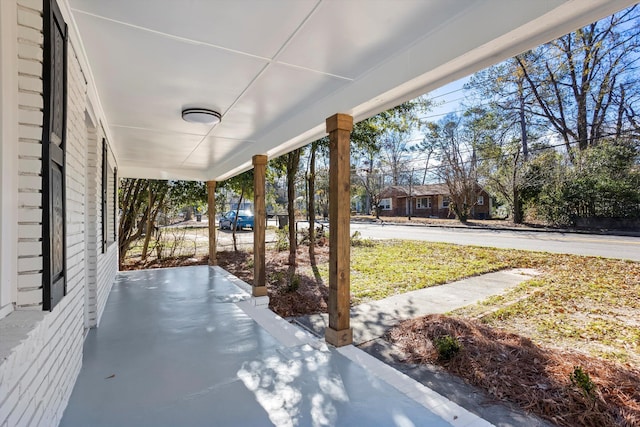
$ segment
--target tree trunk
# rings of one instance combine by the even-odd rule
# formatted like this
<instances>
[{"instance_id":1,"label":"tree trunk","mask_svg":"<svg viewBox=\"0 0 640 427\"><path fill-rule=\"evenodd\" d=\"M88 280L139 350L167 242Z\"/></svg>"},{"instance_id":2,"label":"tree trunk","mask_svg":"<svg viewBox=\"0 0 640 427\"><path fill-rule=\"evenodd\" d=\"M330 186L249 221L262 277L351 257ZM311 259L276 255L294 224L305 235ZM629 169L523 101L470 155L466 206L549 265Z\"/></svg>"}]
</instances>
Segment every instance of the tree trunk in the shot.
<instances>
[{"instance_id":1,"label":"tree trunk","mask_svg":"<svg viewBox=\"0 0 640 427\"><path fill-rule=\"evenodd\" d=\"M237 223L239 210L243 200L244 194L244 188L242 188L239 198L238 203L236 208L236 212L232 226L232 238L233 242L234 252L238 252L237 242L236 237Z\"/></svg>"},{"instance_id":2,"label":"tree trunk","mask_svg":"<svg viewBox=\"0 0 640 427\"><path fill-rule=\"evenodd\" d=\"M514 159L512 179L512 195L513 203L512 207L513 221L516 224L521 224L523 220L522 204L520 198L520 189L518 185L517 176L519 157L519 152L515 154Z\"/></svg>"},{"instance_id":3,"label":"tree trunk","mask_svg":"<svg viewBox=\"0 0 640 427\"><path fill-rule=\"evenodd\" d=\"M148 248L152 232L152 228L151 213L154 201L154 196L151 188L151 184L149 181L148 188L147 218L146 224L145 237L141 257L142 261L146 261L148 254Z\"/></svg>"},{"instance_id":4,"label":"tree trunk","mask_svg":"<svg viewBox=\"0 0 640 427\"><path fill-rule=\"evenodd\" d=\"M310 263L312 266L316 266L315 253L315 161L317 145L314 141L311 146L311 152L309 168L308 185L308 202L309 224L309 255Z\"/></svg>"},{"instance_id":5,"label":"tree trunk","mask_svg":"<svg viewBox=\"0 0 640 427\"><path fill-rule=\"evenodd\" d=\"M122 268L127 253L132 242L138 239L142 234L143 228L138 225L146 222L148 213L146 209L143 209L146 203L144 191L148 184L148 180L138 179L128 179L123 181L122 190L122 196L120 199L120 205L123 213L120 218L119 227L119 267ZM139 216L143 216L139 224Z\"/></svg>"},{"instance_id":6,"label":"tree trunk","mask_svg":"<svg viewBox=\"0 0 640 427\"><path fill-rule=\"evenodd\" d=\"M188 206L184 208L185 212L185 221L189 221L192 220L193 216L193 210L191 206Z\"/></svg>"},{"instance_id":7,"label":"tree trunk","mask_svg":"<svg viewBox=\"0 0 640 427\"><path fill-rule=\"evenodd\" d=\"M301 149L296 149L288 154L287 163L287 187L288 209L289 231L289 284L291 282L295 273L297 242L295 218L295 179L299 164Z\"/></svg>"},{"instance_id":8,"label":"tree trunk","mask_svg":"<svg viewBox=\"0 0 640 427\"><path fill-rule=\"evenodd\" d=\"M528 139L526 123L525 114L525 101L523 89L523 83L522 79L518 79L518 84L519 111L519 117L521 136L523 157L525 162L528 160Z\"/></svg>"}]
</instances>

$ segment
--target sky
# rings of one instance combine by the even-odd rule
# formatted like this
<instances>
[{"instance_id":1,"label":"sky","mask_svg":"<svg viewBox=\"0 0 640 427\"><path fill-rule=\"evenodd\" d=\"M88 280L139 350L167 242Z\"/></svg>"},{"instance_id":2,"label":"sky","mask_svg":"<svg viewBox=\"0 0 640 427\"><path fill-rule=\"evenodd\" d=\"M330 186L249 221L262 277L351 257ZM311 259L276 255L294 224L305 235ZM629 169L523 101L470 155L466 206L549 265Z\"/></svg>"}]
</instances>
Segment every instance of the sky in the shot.
<instances>
[{"instance_id":1,"label":"sky","mask_svg":"<svg viewBox=\"0 0 640 427\"><path fill-rule=\"evenodd\" d=\"M465 77L465 78L455 81L436 90L429 93L429 97L434 101L435 105L433 109L425 115L428 121L437 121L452 111L456 111L460 108L460 104L464 95L463 85L469 81L470 77Z\"/></svg>"},{"instance_id":2,"label":"sky","mask_svg":"<svg viewBox=\"0 0 640 427\"><path fill-rule=\"evenodd\" d=\"M448 114L460 110L464 95L463 85L469 81L470 76L457 80L436 90L428 93L428 97L433 100L434 105L430 111L422 115L423 121L438 121ZM416 129L412 134L410 139L414 143L419 143L423 138L422 133Z\"/></svg>"},{"instance_id":3,"label":"sky","mask_svg":"<svg viewBox=\"0 0 640 427\"><path fill-rule=\"evenodd\" d=\"M469 76L448 84L434 91L428 93L428 97L434 101L434 107L428 112L423 115L423 120L436 122L451 112L456 112L462 108L461 104L464 100L464 94L463 85L469 81ZM411 167L415 169L416 176L422 177L427 159L426 154L418 153L413 153L411 161ZM423 139L423 133L416 129L412 134L410 140L411 144L419 144ZM438 163L432 156L429 160L429 165L433 166ZM431 175L426 176L426 182L431 182L437 179Z\"/></svg>"}]
</instances>

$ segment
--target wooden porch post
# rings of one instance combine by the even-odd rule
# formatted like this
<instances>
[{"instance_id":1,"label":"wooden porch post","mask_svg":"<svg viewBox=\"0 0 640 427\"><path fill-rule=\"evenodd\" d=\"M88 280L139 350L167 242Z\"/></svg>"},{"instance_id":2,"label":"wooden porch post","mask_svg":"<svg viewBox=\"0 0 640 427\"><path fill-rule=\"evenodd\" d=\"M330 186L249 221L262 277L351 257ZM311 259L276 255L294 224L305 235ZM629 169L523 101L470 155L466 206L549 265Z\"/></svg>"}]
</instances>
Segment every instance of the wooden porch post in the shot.
<instances>
[{"instance_id":1,"label":"wooden porch post","mask_svg":"<svg viewBox=\"0 0 640 427\"><path fill-rule=\"evenodd\" d=\"M265 239L266 219L265 196L265 183L267 155L254 155L252 159L254 170L254 255L254 276L252 292L252 297L261 297L267 295L266 281L265 252Z\"/></svg>"},{"instance_id":2,"label":"wooden porch post","mask_svg":"<svg viewBox=\"0 0 640 427\"><path fill-rule=\"evenodd\" d=\"M353 117L341 113L326 119L326 128L330 138L330 165L329 212L330 234L329 279L329 300L328 304L329 326L326 330L325 337L327 342L337 347L352 344L352 330L350 326L350 133L353 127Z\"/></svg>"},{"instance_id":3,"label":"wooden porch post","mask_svg":"<svg viewBox=\"0 0 640 427\"><path fill-rule=\"evenodd\" d=\"M215 197L216 181L207 181L208 209L207 213L208 219L209 243L209 265L213 266L217 265L217 262L216 255L217 257L215 216L216 212L215 203Z\"/></svg>"}]
</instances>

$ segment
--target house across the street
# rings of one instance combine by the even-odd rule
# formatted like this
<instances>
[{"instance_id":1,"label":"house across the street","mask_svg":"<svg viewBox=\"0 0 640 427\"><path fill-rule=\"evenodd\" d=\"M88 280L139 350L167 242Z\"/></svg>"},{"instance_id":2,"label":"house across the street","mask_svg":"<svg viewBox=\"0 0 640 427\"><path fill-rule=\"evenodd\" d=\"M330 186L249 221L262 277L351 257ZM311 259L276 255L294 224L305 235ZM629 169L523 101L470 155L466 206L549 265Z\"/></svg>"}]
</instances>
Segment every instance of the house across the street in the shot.
<instances>
[{"instance_id":1,"label":"house across the street","mask_svg":"<svg viewBox=\"0 0 640 427\"><path fill-rule=\"evenodd\" d=\"M409 216L421 217L444 218L455 218L455 214L450 207L450 191L445 183L438 184L403 186L390 186L381 191L379 209L380 216ZM477 219L486 219L490 218L492 202L490 195L478 185L475 200L471 201L472 206L470 218Z\"/></svg>"}]
</instances>

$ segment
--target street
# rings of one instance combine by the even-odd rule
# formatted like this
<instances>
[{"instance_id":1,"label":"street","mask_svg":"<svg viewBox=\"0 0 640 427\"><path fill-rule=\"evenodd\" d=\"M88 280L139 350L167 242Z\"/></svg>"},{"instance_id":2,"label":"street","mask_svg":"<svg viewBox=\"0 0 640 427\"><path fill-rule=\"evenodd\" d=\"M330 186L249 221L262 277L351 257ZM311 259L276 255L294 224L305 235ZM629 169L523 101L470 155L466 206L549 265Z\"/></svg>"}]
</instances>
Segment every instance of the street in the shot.
<instances>
[{"instance_id":1,"label":"street","mask_svg":"<svg viewBox=\"0 0 640 427\"><path fill-rule=\"evenodd\" d=\"M505 248L596 256L625 259L640 261L640 237L552 232L527 231L492 230L402 225L388 225L351 223L351 232L359 231L363 238L382 239L406 239L492 247Z\"/></svg>"},{"instance_id":2,"label":"street","mask_svg":"<svg viewBox=\"0 0 640 427\"><path fill-rule=\"evenodd\" d=\"M362 238L419 240L491 247L584 255L640 261L640 237L592 234L533 231L519 231L488 229L444 227L434 227L415 225L395 225L351 222L351 233L359 231ZM243 247L252 247L253 235L251 229L237 232L237 243ZM218 233L218 247L226 249L232 247L231 231L221 229ZM266 233L266 242L275 242L275 232L269 228ZM308 227L307 221L299 221L298 230Z\"/></svg>"}]
</instances>

